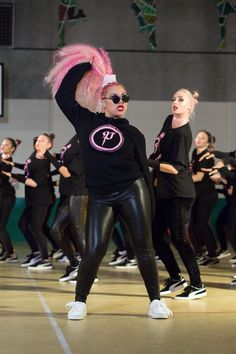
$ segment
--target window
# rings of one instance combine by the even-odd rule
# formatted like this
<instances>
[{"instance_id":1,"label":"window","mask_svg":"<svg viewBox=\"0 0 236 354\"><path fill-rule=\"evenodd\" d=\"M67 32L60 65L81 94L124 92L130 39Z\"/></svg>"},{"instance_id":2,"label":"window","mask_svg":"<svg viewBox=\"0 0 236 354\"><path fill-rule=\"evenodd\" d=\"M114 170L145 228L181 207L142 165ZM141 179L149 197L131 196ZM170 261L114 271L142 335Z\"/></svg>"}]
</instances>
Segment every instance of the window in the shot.
<instances>
[{"instance_id":1,"label":"window","mask_svg":"<svg viewBox=\"0 0 236 354\"><path fill-rule=\"evenodd\" d=\"M0 46L11 47L13 46L13 38L14 20L13 22L14 16L14 2L10 1L0 1Z\"/></svg>"}]
</instances>

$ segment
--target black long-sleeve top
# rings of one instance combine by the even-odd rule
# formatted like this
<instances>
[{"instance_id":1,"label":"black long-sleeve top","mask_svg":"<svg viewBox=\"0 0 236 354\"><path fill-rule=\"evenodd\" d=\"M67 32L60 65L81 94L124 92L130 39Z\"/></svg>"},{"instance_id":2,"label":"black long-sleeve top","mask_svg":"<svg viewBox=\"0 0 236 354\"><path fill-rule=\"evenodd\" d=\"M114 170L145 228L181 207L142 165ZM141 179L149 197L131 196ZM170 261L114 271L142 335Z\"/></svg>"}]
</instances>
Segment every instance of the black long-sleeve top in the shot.
<instances>
[{"instance_id":1,"label":"black long-sleeve top","mask_svg":"<svg viewBox=\"0 0 236 354\"><path fill-rule=\"evenodd\" d=\"M45 155L58 170L62 166L66 166L72 177L66 178L61 175L60 174L59 191L62 196L81 195L87 195L87 190L85 186L84 175L84 171L82 159L81 155L80 146L77 135L74 135L70 141L61 149L61 153L56 155L57 159L47 151ZM58 162L57 158L60 160Z\"/></svg>"},{"instance_id":2,"label":"black long-sleeve top","mask_svg":"<svg viewBox=\"0 0 236 354\"><path fill-rule=\"evenodd\" d=\"M236 172L235 170L231 170L231 171L226 168L228 167L223 167L219 169L220 175L225 179L226 179L229 184L233 186L233 192L230 198L230 204L232 205L236 205Z\"/></svg>"},{"instance_id":3,"label":"black long-sleeve top","mask_svg":"<svg viewBox=\"0 0 236 354\"><path fill-rule=\"evenodd\" d=\"M168 163L174 167L178 172L177 174L173 174L156 171L157 175L156 194L158 199L169 199L178 197L185 198L195 198L195 189L189 168L189 153L192 142L192 135L189 123L177 128L172 129L172 123L173 115L169 115L166 119L161 130L156 139L154 152L150 155L150 159L158 159L158 161Z\"/></svg>"},{"instance_id":4,"label":"black long-sleeve top","mask_svg":"<svg viewBox=\"0 0 236 354\"><path fill-rule=\"evenodd\" d=\"M40 159L36 157L35 151L26 161L24 165L24 175L20 174L12 174L12 177L17 179L20 182L25 183L26 178L31 178L37 183L37 187L32 187L25 185L25 199L27 205L50 205L52 202L51 184L50 175L50 162L46 158Z\"/></svg>"},{"instance_id":5,"label":"black long-sleeve top","mask_svg":"<svg viewBox=\"0 0 236 354\"><path fill-rule=\"evenodd\" d=\"M2 171L7 172L11 172L12 168L12 166L7 164L2 161L1 160L2 156L0 153L0 193L3 195L15 195L15 190L13 186L12 186L10 182L10 178L1 172ZM11 157L6 159L7 161L12 162L12 158Z\"/></svg>"},{"instance_id":6,"label":"black long-sleeve top","mask_svg":"<svg viewBox=\"0 0 236 354\"><path fill-rule=\"evenodd\" d=\"M214 165L214 158L206 159L201 160L203 161L199 161L203 155L207 153L207 149L201 152L202 153L197 153L197 149L194 149L192 153L191 163L192 169L193 174L196 174L198 172L202 172L202 168L206 168L208 169L213 167ZM197 196L201 195L205 195L210 192L215 191L216 194L215 184L210 178L209 174L207 172L205 173L204 174L203 179L194 183L196 191Z\"/></svg>"},{"instance_id":7,"label":"black long-sleeve top","mask_svg":"<svg viewBox=\"0 0 236 354\"><path fill-rule=\"evenodd\" d=\"M144 137L138 129L130 125L127 119L123 118L108 118L102 113L94 113L79 105L75 100L75 94L76 86L86 71L91 69L91 63L78 64L70 70L65 77L55 97L58 104L65 115L73 125L79 138L84 165L85 175L85 182L89 192L98 195L102 195L124 190L138 178L144 175L148 178L147 166Z\"/></svg>"}]
</instances>

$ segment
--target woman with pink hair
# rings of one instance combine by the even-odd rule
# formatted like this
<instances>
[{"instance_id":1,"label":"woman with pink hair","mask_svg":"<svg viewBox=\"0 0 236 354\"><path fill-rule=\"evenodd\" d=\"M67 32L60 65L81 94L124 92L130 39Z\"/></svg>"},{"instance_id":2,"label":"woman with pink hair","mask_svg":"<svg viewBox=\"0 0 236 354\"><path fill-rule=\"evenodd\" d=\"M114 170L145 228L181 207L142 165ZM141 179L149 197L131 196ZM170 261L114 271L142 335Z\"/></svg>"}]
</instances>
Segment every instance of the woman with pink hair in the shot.
<instances>
[{"instance_id":1,"label":"woman with pink hair","mask_svg":"<svg viewBox=\"0 0 236 354\"><path fill-rule=\"evenodd\" d=\"M125 116L129 99L125 87L117 82L113 74L108 56L103 50L84 45L75 45L64 48L56 58L60 59L45 80L52 85L56 100L62 111L73 125L79 138L84 165L85 175L85 183L88 190L88 204L86 228L86 249L79 268L76 289L75 300L67 304L68 311L68 319L75 320L83 319L86 315L86 300L97 273L100 264L106 252L112 231L117 220L121 219L129 229L136 257L150 300L148 315L153 318L168 318L172 314L163 301L160 300L158 277L151 238L152 189L145 151L145 140L140 131L129 123ZM62 75L64 62L67 66Z\"/></svg>"}]
</instances>

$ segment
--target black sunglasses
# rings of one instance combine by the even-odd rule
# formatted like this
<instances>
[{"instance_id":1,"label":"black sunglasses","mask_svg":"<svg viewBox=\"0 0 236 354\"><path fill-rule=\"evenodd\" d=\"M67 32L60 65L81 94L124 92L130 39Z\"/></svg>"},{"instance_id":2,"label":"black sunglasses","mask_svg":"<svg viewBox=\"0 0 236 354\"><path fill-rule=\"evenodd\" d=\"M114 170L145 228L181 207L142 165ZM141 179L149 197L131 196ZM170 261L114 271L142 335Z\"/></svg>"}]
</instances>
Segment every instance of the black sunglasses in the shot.
<instances>
[{"instance_id":1,"label":"black sunglasses","mask_svg":"<svg viewBox=\"0 0 236 354\"><path fill-rule=\"evenodd\" d=\"M113 100L111 101L115 104L118 104L120 101L121 99L123 103L127 103L129 101L130 97L128 95L124 94L120 97L119 95L115 94L109 97L104 97L104 99L108 99Z\"/></svg>"}]
</instances>

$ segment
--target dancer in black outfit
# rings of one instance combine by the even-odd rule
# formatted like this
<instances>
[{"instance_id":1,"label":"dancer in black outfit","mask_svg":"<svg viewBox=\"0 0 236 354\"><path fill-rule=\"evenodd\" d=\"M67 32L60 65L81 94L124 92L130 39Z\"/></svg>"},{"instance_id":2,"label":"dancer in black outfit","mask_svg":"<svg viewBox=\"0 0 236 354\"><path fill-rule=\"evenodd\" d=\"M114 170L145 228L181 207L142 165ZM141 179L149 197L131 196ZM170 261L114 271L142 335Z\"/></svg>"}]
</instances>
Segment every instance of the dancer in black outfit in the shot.
<instances>
[{"instance_id":1,"label":"dancer in black outfit","mask_svg":"<svg viewBox=\"0 0 236 354\"><path fill-rule=\"evenodd\" d=\"M223 220L219 218L217 221L218 230L220 230L219 223L222 221L221 228L223 224L226 238L225 240L225 244L221 245L221 249L218 257L221 258L225 256L230 256L231 254L227 248L227 240L229 240L236 255L236 239L235 235L236 231L236 220L235 216L236 196L235 173L236 163L235 164L236 158L236 150L228 152L216 151L213 152L215 157L222 160L215 165L219 168L224 167L228 165L229 169L223 168L220 174L222 179L227 183L226 187L226 197L227 203L223 212L223 217L226 217ZM236 256L234 256L228 261L232 264L236 264ZM226 178L223 177L226 175Z\"/></svg>"},{"instance_id":2,"label":"dancer in black outfit","mask_svg":"<svg viewBox=\"0 0 236 354\"><path fill-rule=\"evenodd\" d=\"M50 231L51 237L56 240L56 242L60 244L62 250L67 257L70 263L66 270L66 272L63 276L59 278L59 281L66 281L76 278L79 264L78 256L75 251L79 251L80 258L84 255L85 243L85 237L84 233L87 204L87 191L84 180L84 172L78 137L76 134L62 149L59 157L59 161L55 158L47 151L45 155L55 167L61 171L62 166L68 170L68 177L61 175L59 183L60 203L55 220ZM74 245L76 245L76 250L75 249Z\"/></svg>"},{"instance_id":3,"label":"dancer in black outfit","mask_svg":"<svg viewBox=\"0 0 236 354\"><path fill-rule=\"evenodd\" d=\"M194 250L191 245L188 236L188 230L191 213L191 209L195 196L195 189L189 169L189 153L192 141L192 135L189 123L190 116L193 111L196 100L195 94L185 89L181 89L175 93L172 99L172 109L173 115L169 115L166 119L160 133L155 142L154 151L149 160L150 166L155 168L157 175L155 182L157 202L155 224L156 235L152 236L156 239L156 246L158 255L164 264L170 276L166 281L163 289L161 289L161 295L169 294L186 286L184 292L174 297L177 299L194 299L202 297L206 295L206 289L202 284ZM178 251L190 277L190 285L186 287L187 284L185 280L180 274L180 270L170 246L165 239L165 235L168 228L169 228L174 245ZM169 168L164 168L163 162L169 164Z\"/></svg>"},{"instance_id":4,"label":"dancer in black outfit","mask_svg":"<svg viewBox=\"0 0 236 354\"><path fill-rule=\"evenodd\" d=\"M50 163L44 156L45 151L51 148L54 137L54 135L43 134L38 136L35 146L35 151L26 161L24 169L24 175L16 174L11 174L12 177L25 184L25 195L26 207L19 221L19 226L25 238L31 249L32 253L29 257L28 264L28 269L37 270L51 269L52 265L48 257L48 253L46 236L43 232L43 227L47 213L47 211L52 201L49 176L50 172Z\"/></svg>"},{"instance_id":5,"label":"dancer in black outfit","mask_svg":"<svg viewBox=\"0 0 236 354\"><path fill-rule=\"evenodd\" d=\"M17 257L14 251L12 243L9 235L6 229L6 226L11 212L14 206L16 198L15 197L15 191L14 187L10 184L9 176L7 176L2 172L11 172L12 166L8 163L12 162L12 157L17 147L20 143L20 140L15 140L11 138L6 138L1 142L0 157L0 240L2 244L3 248L0 257L1 262L17 262Z\"/></svg>"},{"instance_id":6,"label":"dancer in black outfit","mask_svg":"<svg viewBox=\"0 0 236 354\"><path fill-rule=\"evenodd\" d=\"M230 242L235 253L236 253L236 239L235 235L236 229L236 187L235 189L236 183L236 158L228 156L229 157L223 157L221 161L215 165L210 173L209 173L213 181L217 181L221 178L226 179L230 184L234 186L231 200L227 219L226 228L226 234ZM236 255L230 259L230 262L233 266L236 262ZM234 279L231 281L231 285L236 285L236 275L234 275ZM220 156L217 153L215 154Z\"/></svg>"},{"instance_id":7,"label":"dancer in black outfit","mask_svg":"<svg viewBox=\"0 0 236 354\"><path fill-rule=\"evenodd\" d=\"M86 228L86 246L85 253L79 266L76 290L75 301L68 304L68 319L83 319L86 315L86 300L97 273L100 264L106 252L109 240L116 222L120 218L130 230L136 257L151 303L149 307L148 315L154 318L168 318L172 313L160 299L157 270L151 240L151 211L150 194L147 183L150 177L145 152L145 139L138 129L130 125L125 116L129 98L125 89L122 85L114 81L114 75L104 77L101 100L104 113L95 113L81 106L75 99L76 88L81 79L88 77L85 73L94 73L94 55L91 59L93 66L88 62L76 65L66 74L56 94L56 101L65 115L74 126L79 138L84 164L86 185L88 189L88 204Z\"/></svg>"},{"instance_id":8,"label":"dancer in black outfit","mask_svg":"<svg viewBox=\"0 0 236 354\"><path fill-rule=\"evenodd\" d=\"M196 198L192 208L190 225L189 230L190 237L196 253L198 257L198 264L203 266L212 265L219 263L216 252L217 248L217 243L213 232L210 226L210 219L213 209L217 203L218 197L217 191L215 187L215 183L209 178L209 174L201 170L204 168L210 168L214 166L214 158L200 160L201 158L206 152L209 146L212 144L213 138L209 132L201 129L195 137L195 145L196 147L193 152L191 161L192 177L194 182L196 193ZM206 249L208 253L206 257L205 255Z\"/></svg>"}]
</instances>

